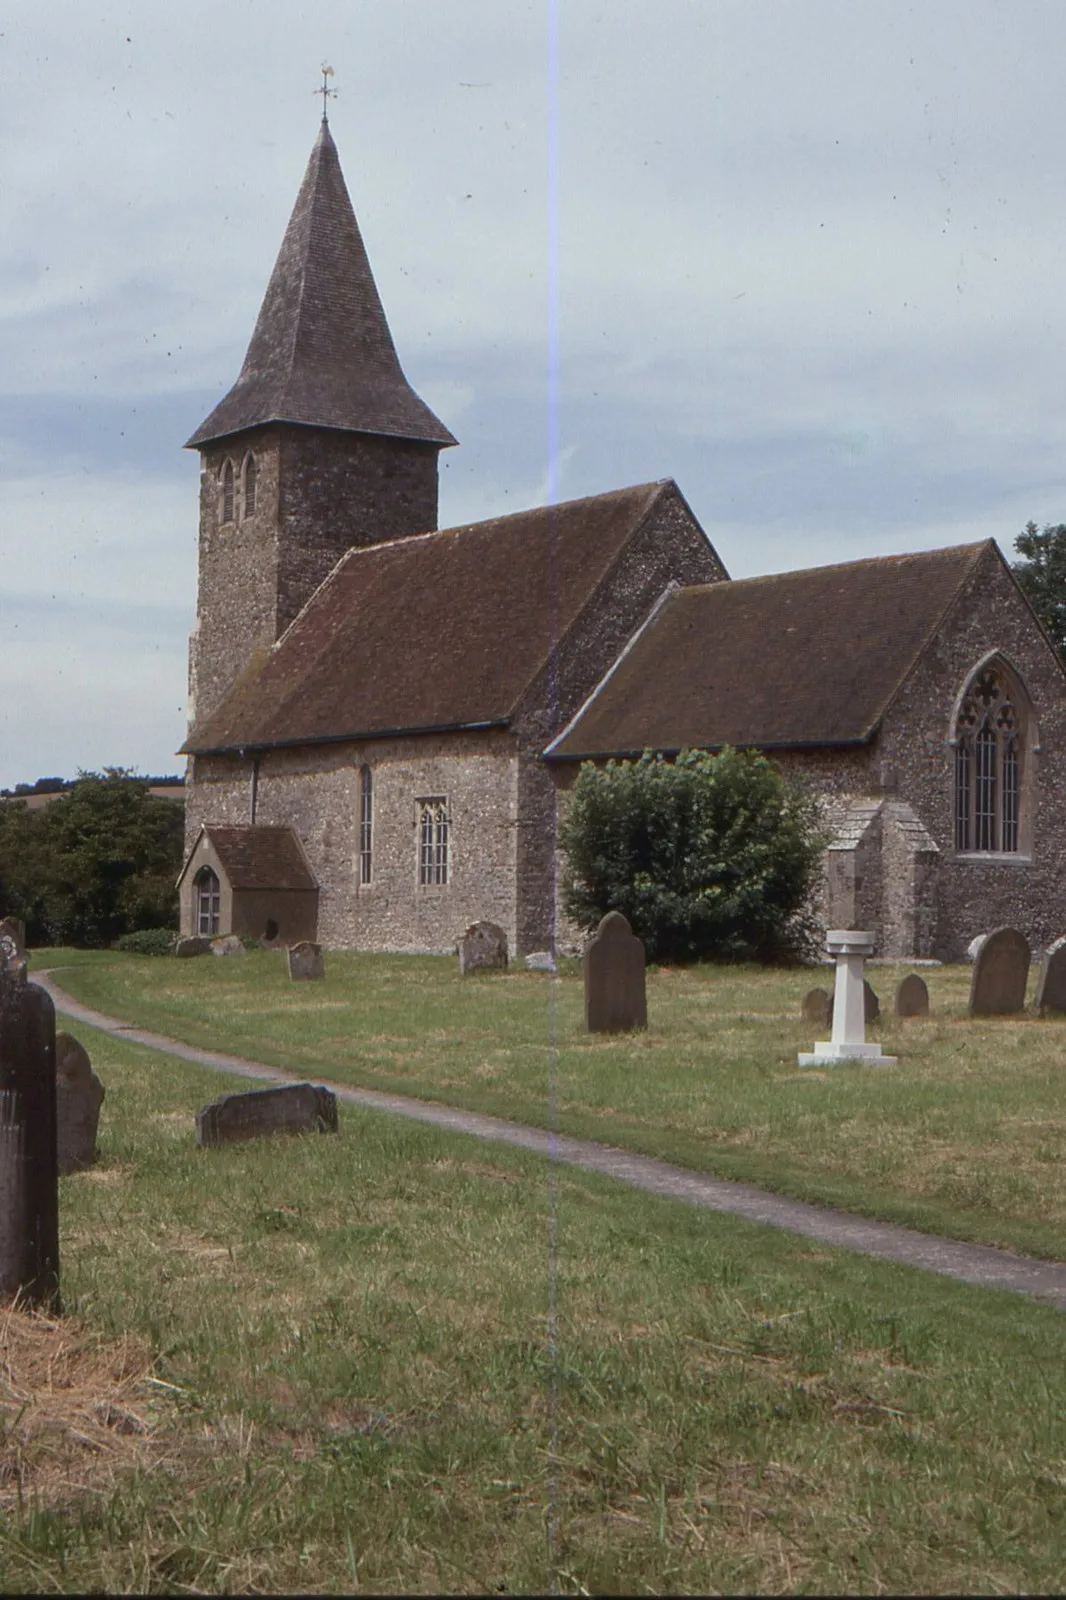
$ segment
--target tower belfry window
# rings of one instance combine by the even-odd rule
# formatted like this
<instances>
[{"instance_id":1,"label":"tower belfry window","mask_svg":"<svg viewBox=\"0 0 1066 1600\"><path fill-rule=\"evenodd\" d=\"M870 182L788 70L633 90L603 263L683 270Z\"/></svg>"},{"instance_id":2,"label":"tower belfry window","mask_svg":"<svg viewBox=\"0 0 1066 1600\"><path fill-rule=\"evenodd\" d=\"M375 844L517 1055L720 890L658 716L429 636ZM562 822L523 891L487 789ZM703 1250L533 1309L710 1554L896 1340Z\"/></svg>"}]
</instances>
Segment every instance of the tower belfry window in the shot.
<instances>
[{"instance_id":1,"label":"tower belfry window","mask_svg":"<svg viewBox=\"0 0 1066 1600\"><path fill-rule=\"evenodd\" d=\"M257 501L257 484L258 470L256 460L253 454L249 453L245 459L243 471L243 517L249 517L255 513Z\"/></svg>"},{"instance_id":2,"label":"tower belfry window","mask_svg":"<svg viewBox=\"0 0 1066 1600\"><path fill-rule=\"evenodd\" d=\"M228 523L234 521L235 497L235 477L233 464L231 460L227 459L223 467L221 479L221 523Z\"/></svg>"}]
</instances>

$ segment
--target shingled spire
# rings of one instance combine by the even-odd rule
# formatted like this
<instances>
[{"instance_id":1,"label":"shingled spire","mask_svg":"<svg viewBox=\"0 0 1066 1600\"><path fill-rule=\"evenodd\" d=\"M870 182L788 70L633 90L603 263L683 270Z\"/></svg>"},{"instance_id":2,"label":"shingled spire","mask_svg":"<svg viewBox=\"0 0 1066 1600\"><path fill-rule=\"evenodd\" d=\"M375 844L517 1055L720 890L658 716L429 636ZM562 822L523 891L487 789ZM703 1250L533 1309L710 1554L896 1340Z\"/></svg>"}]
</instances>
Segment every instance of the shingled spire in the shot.
<instances>
[{"instance_id":1,"label":"shingled spire","mask_svg":"<svg viewBox=\"0 0 1066 1600\"><path fill-rule=\"evenodd\" d=\"M237 382L187 443L198 448L247 429L277 421L424 442L441 448L457 441L409 385L400 366L328 126L323 119Z\"/></svg>"}]
</instances>

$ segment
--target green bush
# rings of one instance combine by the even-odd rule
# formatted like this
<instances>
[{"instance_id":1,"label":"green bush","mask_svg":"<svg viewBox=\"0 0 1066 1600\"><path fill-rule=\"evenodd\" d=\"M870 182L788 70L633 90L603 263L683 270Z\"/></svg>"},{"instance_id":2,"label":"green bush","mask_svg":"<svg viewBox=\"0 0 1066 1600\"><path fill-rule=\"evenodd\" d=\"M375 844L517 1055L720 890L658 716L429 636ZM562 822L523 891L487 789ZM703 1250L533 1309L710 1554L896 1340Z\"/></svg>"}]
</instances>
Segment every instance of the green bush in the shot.
<instances>
[{"instance_id":1,"label":"green bush","mask_svg":"<svg viewBox=\"0 0 1066 1600\"><path fill-rule=\"evenodd\" d=\"M127 953L149 956L174 954L175 936L173 932L164 928L148 928L134 931L121 936L112 943L114 949Z\"/></svg>"},{"instance_id":2,"label":"green bush","mask_svg":"<svg viewBox=\"0 0 1066 1600\"><path fill-rule=\"evenodd\" d=\"M673 763L647 752L637 761L582 766L560 831L569 871L563 887L566 912L582 927L590 930L610 909L622 912L645 945L649 960L680 962L698 960L774 962L797 959L812 952L814 929L806 911L824 847L815 799L759 754L726 750L719 755L684 750Z\"/></svg>"}]
</instances>

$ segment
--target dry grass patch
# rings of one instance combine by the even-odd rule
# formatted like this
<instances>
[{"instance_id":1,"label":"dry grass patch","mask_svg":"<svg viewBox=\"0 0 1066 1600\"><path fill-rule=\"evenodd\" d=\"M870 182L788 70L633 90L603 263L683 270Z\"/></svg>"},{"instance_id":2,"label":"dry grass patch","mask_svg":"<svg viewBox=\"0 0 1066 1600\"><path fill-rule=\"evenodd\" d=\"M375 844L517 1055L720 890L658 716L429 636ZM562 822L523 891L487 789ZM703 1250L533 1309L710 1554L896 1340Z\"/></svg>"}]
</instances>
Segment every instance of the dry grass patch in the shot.
<instances>
[{"instance_id":1,"label":"dry grass patch","mask_svg":"<svg viewBox=\"0 0 1066 1600\"><path fill-rule=\"evenodd\" d=\"M31 1498L42 1504L56 1503L82 1492L100 1493L112 1489L125 1474L159 1460L163 1449L157 1423L160 1385L152 1377L152 1357L144 1339L129 1335L109 1341L76 1320L55 1319L9 1306L0 1313L0 1509L9 1509Z\"/></svg>"}]
</instances>

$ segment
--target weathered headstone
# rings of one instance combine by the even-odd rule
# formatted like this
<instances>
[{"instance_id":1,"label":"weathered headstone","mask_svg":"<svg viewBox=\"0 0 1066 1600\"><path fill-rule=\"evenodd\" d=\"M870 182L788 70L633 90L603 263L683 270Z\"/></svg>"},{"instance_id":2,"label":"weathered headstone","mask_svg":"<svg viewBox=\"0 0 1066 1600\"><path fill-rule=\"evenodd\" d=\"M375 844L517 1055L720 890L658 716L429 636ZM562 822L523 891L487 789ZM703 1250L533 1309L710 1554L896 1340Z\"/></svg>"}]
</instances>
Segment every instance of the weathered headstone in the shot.
<instances>
[{"instance_id":1,"label":"weathered headstone","mask_svg":"<svg viewBox=\"0 0 1066 1600\"><path fill-rule=\"evenodd\" d=\"M1023 1011L1030 960L1030 949L1026 937L1017 930L1005 927L991 933L979 949L974 964L969 1003L969 1015L1005 1015Z\"/></svg>"},{"instance_id":2,"label":"weathered headstone","mask_svg":"<svg viewBox=\"0 0 1066 1600\"><path fill-rule=\"evenodd\" d=\"M6 963L11 969L20 964L25 964L27 959L25 944L25 925L21 919L14 917L6 917L0 921L0 962Z\"/></svg>"},{"instance_id":3,"label":"weathered headstone","mask_svg":"<svg viewBox=\"0 0 1066 1600\"><path fill-rule=\"evenodd\" d=\"M25 964L14 950L9 958L0 953L0 1296L20 1296L26 1303L59 1310L58 1192L56 1125L56 1081L55 1014L52 1000L43 989L26 981Z\"/></svg>"},{"instance_id":4,"label":"weathered headstone","mask_svg":"<svg viewBox=\"0 0 1066 1600\"><path fill-rule=\"evenodd\" d=\"M1056 1012L1066 1013L1066 938L1059 938L1048 948L1041 971L1034 1006L1040 1015Z\"/></svg>"},{"instance_id":5,"label":"weathered headstone","mask_svg":"<svg viewBox=\"0 0 1066 1600\"><path fill-rule=\"evenodd\" d=\"M324 978L324 963L321 945L310 941L301 941L287 948L287 958L289 978L295 980L315 980Z\"/></svg>"},{"instance_id":6,"label":"weathered headstone","mask_svg":"<svg viewBox=\"0 0 1066 1600\"><path fill-rule=\"evenodd\" d=\"M69 1033L59 1032L56 1037L57 1149L57 1162L60 1175L67 1175L92 1165L96 1158L96 1140L100 1109L105 1096L105 1088L92 1070L90 1058L83 1045Z\"/></svg>"},{"instance_id":7,"label":"weathered headstone","mask_svg":"<svg viewBox=\"0 0 1066 1600\"><path fill-rule=\"evenodd\" d=\"M484 970L493 971L506 969L508 965L508 953L506 933L500 926L490 921L481 920L475 923L468 928L459 942L459 969L461 975Z\"/></svg>"},{"instance_id":8,"label":"weathered headstone","mask_svg":"<svg viewBox=\"0 0 1066 1600\"><path fill-rule=\"evenodd\" d=\"M211 941L203 936L196 935L179 938L175 943L174 953L177 957L184 958L197 957L211 952L212 948Z\"/></svg>"},{"instance_id":9,"label":"weathered headstone","mask_svg":"<svg viewBox=\"0 0 1066 1600\"><path fill-rule=\"evenodd\" d=\"M528 954L525 958L526 969L537 971L543 971L554 974L557 970L555 958L550 951L539 951Z\"/></svg>"},{"instance_id":10,"label":"weathered headstone","mask_svg":"<svg viewBox=\"0 0 1066 1600\"><path fill-rule=\"evenodd\" d=\"M895 1015L904 1018L928 1016L929 1012L929 997L927 985L919 975L912 973L904 977L897 988L894 1006Z\"/></svg>"},{"instance_id":11,"label":"weathered headstone","mask_svg":"<svg viewBox=\"0 0 1066 1600\"><path fill-rule=\"evenodd\" d=\"M196 1117L197 1144L203 1148L224 1145L280 1134L299 1134L312 1131L338 1132L337 1097L325 1087L308 1084L295 1084L271 1089L227 1096L200 1111Z\"/></svg>"},{"instance_id":12,"label":"weathered headstone","mask_svg":"<svg viewBox=\"0 0 1066 1600\"><path fill-rule=\"evenodd\" d=\"M211 939L210 944L211 953L218 957L241 956L246 954L245 946L239 936L232 934L228 934Z\"/></svg>"},{"instance_id":13,"label":"weathered headstone","mask_svg":"<svg viewBox=\"0 0 1066 1600\"><path fill-rule=\"evenodd\" d=\"M801 1015L803 1020L816 1026L828 1027L831 1016L831 996L825 988L815 986L805 994L801 1003Z\"/></svg>"},{"instance_id":14,"label":"weathered headstone","mask_svg":"<svg viewBox=\"0 0 1066 1600\"><path fill-rule=\"evenodd\" d=\"M589 1032L623 1032L647 1028L647 1017L644 945L632 933L627 919L620 912L612 911L605 916L585 949L583 962L586 1025Z\"/></svg>"},{"instance_id":15,"label":"weathered headstone","mask_svg":"<svg viewBox=\"0 0 1066 1600\"><path fill-rule=\"evenodd\" d=\"M987 934L979 934L967 945L966 958L971 963L976 961L978 953L984 944L988 936Z\"/></svg>"}]
</instances>

